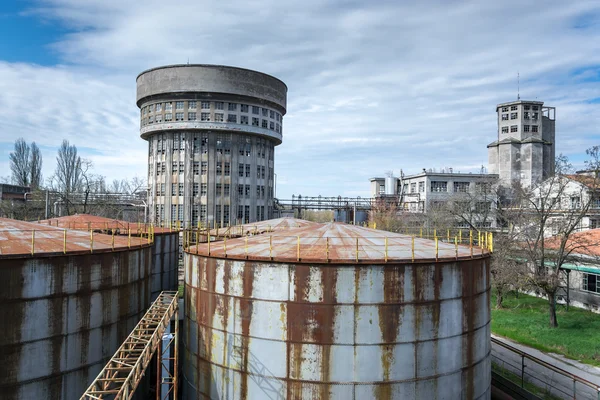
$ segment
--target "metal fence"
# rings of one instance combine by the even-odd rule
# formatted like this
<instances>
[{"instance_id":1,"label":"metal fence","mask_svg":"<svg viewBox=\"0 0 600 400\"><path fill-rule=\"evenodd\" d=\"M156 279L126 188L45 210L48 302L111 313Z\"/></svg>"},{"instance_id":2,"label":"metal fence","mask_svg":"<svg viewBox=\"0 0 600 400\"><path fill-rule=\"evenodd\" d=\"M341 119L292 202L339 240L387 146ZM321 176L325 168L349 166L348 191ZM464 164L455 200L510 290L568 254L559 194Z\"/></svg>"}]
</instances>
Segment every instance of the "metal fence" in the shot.
<instances>
[{"instance_id":1,"label":"metal fence","mask_svg":"<svg viewBox=\"0 0 600 400\"><path fill-rule=\"evenodd\" d=\"M492 371L511 381L523 389L538 397L546 399L578 399L600 400L600 386L577 376L520 350L492 337Z\"/></svg>"}]
</instances>

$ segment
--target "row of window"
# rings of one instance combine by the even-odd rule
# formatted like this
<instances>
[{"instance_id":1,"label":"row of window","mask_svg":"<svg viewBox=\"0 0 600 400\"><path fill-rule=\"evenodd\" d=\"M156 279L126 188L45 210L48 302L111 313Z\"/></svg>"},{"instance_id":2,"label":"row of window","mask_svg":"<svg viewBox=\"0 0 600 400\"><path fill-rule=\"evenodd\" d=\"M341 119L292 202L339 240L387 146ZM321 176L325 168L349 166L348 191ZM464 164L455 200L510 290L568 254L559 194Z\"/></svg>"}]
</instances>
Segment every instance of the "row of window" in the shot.
<instances>
[{"instance_id":1,"label":"row of window","mask_svg":"<svg viewBox=\"0 0 600 400\"><path fill-rule=\"evenodd\" d=\"M528 105L524 105L524 110L530 110L537 111L539 110L539 106L535 105L532 106L527 104ZM513 105L511 106L510 107L510 111L516 111L518 110L518 106L517 105ZM504 106L503 108L502 106L502 112L507 112L509 111L509 107L508 106Z\"/></svg>"},{"instance_id":2,"label":"row of window","mask_svg":"<svg viewBox=\"0 0 600 400\"><path fill-rule=\"evenodd\" d=\"M214 103L214 110L225 110L225 104L227 104L227 110L230 111L237 112L239 107L239 111L243 113L250 113L250 109L252 114L270 118L278 122L282 122L282 117L280 113L263 107L251 106L247 104L229 103L221 102L217 101L213 102L207 101L200 101L200 110L211 110L211 103ZM141 111L141 115L144 116L148 114L161 112L163 111L173 111L173 102L167 102L165 103L157 103L142 107ZM197 110L197 101L175 101L175 110ZM187 103L187 107L185 107L185 103Z\"/></svg>"},{"instance_id":3,"label":"row of window","mask_svg":"<svg viewBox=\"0 0 600 400\"><path fill-rule=\"evenodd\" d=\"M227 183L222 184L220 183L216 183L215 188L215 193L216 197L229 197L231 193L230 188L231 185ZM207 196L208 188L206 183L194 183L192 187L192 197L203 196ZM238 184L237 186L239 198L250 198L251 189L251 185ZM170 196L184 196L184 183L172 183ZM265 185L256 185L256 195L258 199L265 199L266 193L272 194L272 189L270 188L265 189ZM167 196L165 183L161 183L160 185L157 185L157 196Z\"/></svg>"},{"instance_id":4,"label":"row of window","mask_svg":"<svg viewBox=\"0 0 600 400\"><path fill-rule=\"evenodd\" d=\"M430 188L431 192L448 192L448 181L431 181L431 186ZM475 191L479 193L486 193L490 192L491 188L491 182L475 182ZM461 192L468 192L470 187L470 182L462 182L453 182L453 191L458 193Z\"/></svg>"},{"instance_id":5,"label":"row of window","mask_svg":"<svg viewBox=\"0 0 600 400\"><path fill-rule=\"evenodd\" d=\"M232 134L217 134L215 146L217 154L223 154L227 155L231 154L232 144ZM206 132L201 134L194 134L192 141L193 151L195 153L208 154L209 135ZM153 155L155 149L158 154L165 154L167 146L167 138L166 134L156 134L154 140L149 140L149 156ZM248 137L241 137L238 143L238 151L240 156L245 156L250 157L252 154L252 140ZM186 147L186 139L184 134L174 133L172 135L173 141L172 152L184 151ZM255 148L257 153L257 157L265 159L267 155L268 144L266 139L258 138L255 141Z\"/></svg>"},{"instance_id":6,"label":"row of window","mask_svg":"<svg viewBox=\"0 0 600 400\"><path fill-rule=\"evenodd\" d=\"M231 162L223 161L225 162L217 162L215 166L215 173L219 176L231 176ZM192 167L193 175L207 175L208 171L208 161L194 161ZM251 177L251 164L238 163L238 177ZM172 162L172 174L184 174L185 170L185 166L183 161L176 162ZM157 176L166 173L166 162L156 162L155 172ZM256 175L257 179L265 179L266 175L266 166L256 165ZM152 169L152 165L150 165L150 169Z\"/></svg>"},{"instance_id":7,"label":"row of window","mask_svg":"<svg viewBox=\"0 0 600 400\"><path fill-rule=\"evenodd\" d=\"M192 205L191 226L197 226L199 222L205 223L207 220L207 205L199 204ZM223 205L221 210L221 206L216 206L215 223L221 226L229 225L230 211L233 207L234 211L236 206ZM183 224L184 218L185 205L180 204L178 205L171 205L171 223L178 221ZM237 208L237 224L250 222L250 205L239 205ZM155 208L155 222L158 223L165 221L165 206L162 204L157 204ZM256 206L256 220L263 220L267 217L266 212L270 211L272 207Z\"/></svg>"},{"instance_id":8,"label":"row of window","mask_svg":"<svg viewBox=\"0 0 600 400\"><path fill-rule=\"evenodd\" d=\"M238 123L237 115L228 113L226 122L224 118L224 114L215 112L212 118L210 113L201 113L200 118L200 122L217 122ZM282 134L281 124L264 119L260 120L259 118L252 117L252 126L259 127L275 131ZM142 118L141 125L144 126L156 123L163 123L162 115L157 115L155 116L150 116L147 118ZM241 116L239 124L249 125L249 116ZM175 113L175 121L178 122L184 121L184 113ZM173 113L165 113L164 122L169 122L173 121ZM197 117L196 113L188 113L187 121L196 121Z\"/></svg>"},{"instance_id":9,"label":"row of window","mask_svg":"<svg viewBox=\"0 0 600 400\"><path fill-rule=\"evenodd\" d=\"M526 132L538 132L538 125L524 125L523 127L523 131ZM510 131L511 133L518 132L518 125L514 125L510 126ZM509 128L508 126L504 126L503 128L502 126L502 133L507 133L509 132Z\"/></svg>"},{"instance_id":10,"label":"row of window","mask_svg":"<svg viewBox=\"0 0 600 400\"><path fill-rule=\"evenodd\" d=\"M525 112L524 114L524 118L526 119L537 120L538 118L538 114L537 112L533 113L529 112ZM519 113L515 112L514 113L510 113L510 119L513 120L518 119L518 114ZM509 120L509 115L507 112L506 114L502 114L501 119L504 121Z\"/></svg>"}]
</instances>

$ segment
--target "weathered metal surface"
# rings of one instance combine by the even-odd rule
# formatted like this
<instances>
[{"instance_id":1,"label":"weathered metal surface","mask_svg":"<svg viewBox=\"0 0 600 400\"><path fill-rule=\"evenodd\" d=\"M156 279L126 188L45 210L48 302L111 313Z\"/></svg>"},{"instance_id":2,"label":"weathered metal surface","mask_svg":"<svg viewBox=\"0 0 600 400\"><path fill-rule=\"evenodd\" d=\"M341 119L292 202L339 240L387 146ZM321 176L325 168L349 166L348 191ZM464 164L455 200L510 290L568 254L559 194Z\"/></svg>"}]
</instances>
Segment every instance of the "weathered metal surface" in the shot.
<instances>
[{"instance_id":1,"label":"weathered metal surface","mask_svg":"<svg viewBox=\"0 0 600 400\"><path fill-rule=\"evenodd\" d=\"M0 352L0 398L5 399L74 399L78 398L143 314L150 301L150 268L151 248L148 244L127 246L128 237L115 237L115 251L107 244L99 233L95 238L95 249L92 254L88 248L88 233L80 231L68 231L68 238L77 238L68 244L67 254L63 254L62 229L46 227L43 238L36 245L43 254L30 255L26 240L31 234L18 229L39 228L39 224L29 224L18 221L0 220L0 247L3 251L0 262Z\"/></svg>"},{"instance_id":2,"label":"weathered metal surface","mask_svg":"<svg viewBox=\"0 0 600 400\"><path fill-rule=\"evenodd\" d=\"M231 239L210 244L204 243L188 248L190 253L235 259L318 262L353 262L396 261L452 260L488 256L488 251L475 245L471 246L445 242L440 238L437 243L433 240L418 238L400 234L340 223L309 225L295 229L283 229L269 233L248 237Z\"/></svg>"},{"instance_id":3,"label":"weathered metal surface","mask_svg":"<svg viewBox=\"0 0 600 400\"><path fill-rule=\"evenodd\" d=\"M52 226L69 229L86 230L116 230L120 235L127 234L129 229L132 234L145 233L153 229L155 234L170 232L172 229L158 227L148 224L130 222L85 214L76 214L74 215L60 217L44 220L37 221L42 225Z\"/></svg>"},{"instance_id":4,"label":"weathered metal surface","mask_svg":"<svg viewBox=\"0 0 600 400\"><path fill-rule=\"evenodd\" d=\"M280 218L262 221L246 224L209 230L211 234L217 236L229 236L252 235L286 231L291 229L307 227L318 227L323 226L323 224L295 218L287 217Z\"/></svg>"},{"instance_id":5,"label":"weathered metal surface","mask_svg":"<svg viewBox=\"0 0 600 400\"><path fill-rule=\"evenodd\" d=\"M130 232L133 236L132 243L139 243L139 233L145 234L151 231L154 235L151 276L151 296L152 300L156 299L159 293L166 290L176 290L178 285L179 247L179 232L164 228L160 228L144 224L140 224L84 214L68 216L39 221L41 227L50 226L87 231L91 229L110 233L114 229L116 234L120 236L127 236Z\"/></svg>"},{"instance_id":6,"label":"weathered metal surface","mask_svg":"<svg viewBox=\"0 0 600 400\"><path fill-rule=\"evenodd\" d=\"M148 239L144 237L115 236L76 230L67 230L50 226L41 226L36 223L32 223L10 219L0 218L0 258L11 257L17 255L33 255L87 252L99 252L117 250L133 247L149 247Z\"/></svg>"},{"instance_id":7,"label":"weathered metal surface","mask_svg":"<svg viewBox=\"0 0 600 400\"><path fill-rule=\"evenodd\" d=\"M160 292L167 290L176 290L178 286L179 252L179 232L167 232L155 235L152 250L151 283L151 296L152 300L156 299Z\"/></svg>"},{"instance_id":8,"label":"weathered metal surface","mask_svg":"<svg viewBox=\"0 0 600 400\"><path fill-rule=\"evenodd\" d=\"M196 253L192 247L185 255L185 324L183 334L183 390L185 399L383 399L490 399L490 318L489 257L487 253L471 260L469 253L458 260L378 263L367 258L358 263L337 258L339 264L329 264L323 259L318 263L281 262L278 254L273 261L218 258ZM334 223L324 230L317 228L322 237L337 238L330 243L330 254L344 254L348 233L357 234L366 241L378 236L377 231L354 227L349 230ZM264 252L264 242L253 242L253 251ZM304 240L311 241L316 229L307 229ZM402 252L402 238L398 237L395 251ZM382 258L366 249L364 254L376 259ZM248 239L263 240L264 236Z\"/></svg>"}]
</instances>

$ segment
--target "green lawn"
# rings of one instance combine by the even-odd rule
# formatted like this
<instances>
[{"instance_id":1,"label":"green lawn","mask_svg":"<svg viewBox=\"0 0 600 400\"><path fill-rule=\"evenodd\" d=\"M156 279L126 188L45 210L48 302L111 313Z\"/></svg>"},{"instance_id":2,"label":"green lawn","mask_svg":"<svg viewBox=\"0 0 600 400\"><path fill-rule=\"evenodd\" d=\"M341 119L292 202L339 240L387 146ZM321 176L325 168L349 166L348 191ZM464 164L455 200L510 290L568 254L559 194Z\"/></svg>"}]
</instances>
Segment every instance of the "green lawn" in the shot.
<instances>
[{"instance_id":1,"label":"green lawn","mask_svg":"<svg viewBox=\"0 0 600 400\"><path fill-rule=\"evenodd\" d=\"M516 298L512 293L503 302L504 308L499 310L494 309L495 301L495 296L492 296L492 332L497 335L505 337L525 345L547 352L558 353L579 361L600 367L600 315L570 306L568 313L564 306L558 305L557 310L558 328L549 328L548 321L547 300L521 294Z\"/></svg>"}]
</instances>

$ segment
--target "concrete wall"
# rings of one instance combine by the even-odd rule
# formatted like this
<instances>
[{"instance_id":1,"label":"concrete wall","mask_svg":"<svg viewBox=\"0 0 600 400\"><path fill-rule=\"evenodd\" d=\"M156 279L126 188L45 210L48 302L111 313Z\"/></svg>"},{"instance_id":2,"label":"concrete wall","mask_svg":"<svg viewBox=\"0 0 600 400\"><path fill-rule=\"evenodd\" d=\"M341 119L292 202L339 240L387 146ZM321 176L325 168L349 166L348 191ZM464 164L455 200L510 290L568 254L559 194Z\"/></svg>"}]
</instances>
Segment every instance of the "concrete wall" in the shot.
<instances>
[{"instance_id":1,"label":"concrete wall","mask_svg":"<svg viewBox=\"0 0 600 400\"><path fill-rule=\"evenodd\" d=\"M284 114L287 106L287 87L281 80L266 74L255 71L235 67L212 65L176 65L160 67L142 72L137 78L137 93L136 100L139 107L145 98L159 94L166 94L182 92L227 93L262 99L277 105L281 108Z\"/></svg>"},{"instance_id":2,"label":"concrete wall","mask_svg":"<svg viewBox=\"0 0 600 400\"><path fill-rule=\"evenodd\" d=\"M292 264L214 259L185 253L185 325L182 333L183 355L183 398L238 399L409 399L490 399L490 309L489 258L434 264L344 265Z\"/></svg>"},{"instance_id":3,"label":"concrete wall","mask_svg":"<svg viewBox=\"0 0 600 400\"><path fill-rule=\"evenodd\" d=\"M0 350L2 361L0 365L0 397L7 400L52 399L78 399L143 315L150 302L150 272L151 246L133 250L101 253L47 257L3 259L0 274Z\"/></svg>"}]
</instances>

